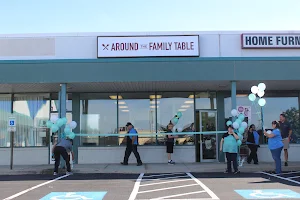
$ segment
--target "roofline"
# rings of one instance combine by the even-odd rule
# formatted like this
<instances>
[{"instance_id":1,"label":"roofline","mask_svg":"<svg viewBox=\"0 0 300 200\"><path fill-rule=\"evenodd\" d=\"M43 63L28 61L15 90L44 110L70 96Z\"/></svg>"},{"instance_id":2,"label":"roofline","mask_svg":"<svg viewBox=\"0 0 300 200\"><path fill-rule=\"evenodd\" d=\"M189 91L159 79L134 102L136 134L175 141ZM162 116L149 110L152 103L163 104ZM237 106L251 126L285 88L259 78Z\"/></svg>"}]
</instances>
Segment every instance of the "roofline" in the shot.
<instances>
[{"instance_id":1,"label":"roofline","mask_svg":"<svg viewBox=\"0 0 300 200\"><path fill-rule=\"evenodd\" d=\"M222 35L231 34L256 33L270 33L295 34L300 34L300 30L270 31L262 31L258 30L256 31L250 30L252 31L242 30L239 30L235 31L170 31L162 32L164 31L152 32L84 32L62 33L38 33L16 34L0 34L0 38L13 37L75 37L96 36L139 36L143 35L147 36L156 35L196 35L194 34L204 35L208 34L215 35L224 34Z\"/></svg>"}]
</instances>

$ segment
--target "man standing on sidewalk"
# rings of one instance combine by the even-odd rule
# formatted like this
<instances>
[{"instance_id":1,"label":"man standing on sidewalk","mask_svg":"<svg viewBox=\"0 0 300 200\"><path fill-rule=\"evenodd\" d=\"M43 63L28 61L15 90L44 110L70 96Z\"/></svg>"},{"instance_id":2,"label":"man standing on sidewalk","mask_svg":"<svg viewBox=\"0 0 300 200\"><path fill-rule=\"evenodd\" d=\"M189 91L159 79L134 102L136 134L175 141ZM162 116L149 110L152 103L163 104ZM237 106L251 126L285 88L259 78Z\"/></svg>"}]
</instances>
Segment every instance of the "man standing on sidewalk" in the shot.
<instances>
[{"instance_id":1,"label":"man standing on sidewalk","mask_svg":"<svg viewBox=\"0 0 300 200\"><path fill-rule=\"evenodd\" d=\"M124 161L120 163L123 165L128 165L128 160L131 154L131 152L133 152L137 160L137 166L141 166L142 164L142 160L141 162L140 156L137 150L138 142L138 136L126 136L127 138L127 146L125 152ZM126 133L137 134L137 132L134 128L133 126L129 121L126 125L128 132Z\"/></svg>"},{"instance_id":2,"label":"man standing on sidewalk","mask_svg":"<svg viewBox=\"0 0 300 200\"><path fill-rule=\"evenodd\" d=\"M284 148L283 146L284 151L285 161L285 166L288 166L288 153L289 145L292 133L291 125L290 124L286 119L286 115L284 114L280 114L280 127L281 135L283 140Z\"/></svg>"}]
</instances>

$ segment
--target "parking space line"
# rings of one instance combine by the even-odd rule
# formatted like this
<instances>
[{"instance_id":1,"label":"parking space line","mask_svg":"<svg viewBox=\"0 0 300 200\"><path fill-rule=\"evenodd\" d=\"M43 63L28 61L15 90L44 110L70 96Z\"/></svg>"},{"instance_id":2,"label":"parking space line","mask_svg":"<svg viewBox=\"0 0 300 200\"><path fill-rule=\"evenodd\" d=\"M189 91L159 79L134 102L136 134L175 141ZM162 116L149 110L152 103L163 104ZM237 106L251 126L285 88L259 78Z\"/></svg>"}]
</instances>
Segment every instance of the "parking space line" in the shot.
<instances>
[{"instance_id":1,"label":"parking space line","mask_svg":"<svg viewBox=\"0 0 300 200\"><path fill-rule=\"evenodd\" d=\"M300 178L300 176L296 176L292 177L286 177L292 179L296 178Z\"/></svg>"},{"instance_id":2,"label":"parking space line","mask_svg":"<svg viewBox=\"0 0 300 200\"><path fill-rule=\"evenodd\" d=\"M151 181L160 180L173 179L177 178L181 178L185 177L185 178L190 176L184 175L186 176L182 176L168 177L162 178L148 179L143 179L142 182Z\"/></svg>"},{"instance_id":3,"label":"parking space line","mask_svg":"<svg viewBox=\"0 0 300 200\"><path fill-rule=\"evenodd\" d=\"M178 175L182 174L182 175L186 173L169 173L167 174L162 174L150 175L144 176L144 178L147 177L158 177L163 176L174 175Z\"/></svg>"},{"instance_id":4,"label":"parking space line","mask_svg":"<svg viewBox=\"0 0 300 200\"><path fill-rule=\"evenodd\" d=\"M64 178L70 176L68 175L63 175L65 176L61 176L49 181L43 183L30 188L22 191L18 193L4 199L2 200L10 200L15 199L15 198L20 196L28 192L38 188L42 186L46 185L53 182Z\"/></svg>"},{"instance_id":5,"label":"parking space line","mask_svg":"<svg viewBox=\"0 0 300 200\"><path fill-rule=\"evenodd\" d=\"M170 187L157 189L151 190L142 191L138 192L139 194L144 193L154 192L158 191L167 190L179 188L189 187L199 185L197 184L188 184L190 185L185 185Z\"/></svg>"},{"instance_id":6,"label":"parking space line","mask_svg":"<svg viewBox=\"0 0 300 200\"><path fill-rule=\"evenodd\" d=\"M156 185L161 184L165 184L177 182L188 181L194 181L190 179L182 179L180 180L168 181L155 183L145 184L141 184L140 187L147 186Z\"/></svg>"},{"instance_id":7,"label":"parking space line","mask_svg":"<svg viewBox=\"0 0 300 200\"><path fill-rule=\"evenodd\" d=\"M277 175L264 172L261 172L261 173L266 175L271 176L284 180L292 182L300 185L300 182L298 181L293 180L288 178L282 177Z\"/></svg>"},{"instance_id":8,"label":"parking space line","mask_svg":"<svg viewBox=\"0 0 300 200\"><path fill-rule=\"evenodd\" d=\"M299 173L300 173L300 171L295 171L297 172L291 172L281 173L280 175L290 174Z\"/></svg>"},{"instance_id":9,"label":"parking space line","mask_svg":"<svg viewBox=\"0 0 300 200\"><path fill-rule=\"evenodd\" d=\"M136 197L138 192L141 181L143 177L144 173L141 173L137 179L134 186L133 190L128 200L135 200Z\"/></svg>"},{"instance_id":10,"label":"parking space line","mask_svg":"<svg viewBox=\"0 0 300 200\"><path fill-rule=\"evenodd\" d=\"M199 180L196 178L190 173L185 173L194 180L199 185L210 195L213 200L219 200L219 198L215 195L217 194L215 194L204 184Z\"/></svg>"},{"instance_id":11,"label":"parking space line","mask_svg":"<svg viewBox=\"0 0 300 200\"><path fill-rule=\"evenodd\" d=\"M169 198L183 196L194 194L197 194L207 192L203 190L204 191L199 191L193 192L185 193L174 195L166 196L157 198L149 199L152 200L159 200ZM202 198L201 200L203 200Z\"/></svg>"}]
</instances>

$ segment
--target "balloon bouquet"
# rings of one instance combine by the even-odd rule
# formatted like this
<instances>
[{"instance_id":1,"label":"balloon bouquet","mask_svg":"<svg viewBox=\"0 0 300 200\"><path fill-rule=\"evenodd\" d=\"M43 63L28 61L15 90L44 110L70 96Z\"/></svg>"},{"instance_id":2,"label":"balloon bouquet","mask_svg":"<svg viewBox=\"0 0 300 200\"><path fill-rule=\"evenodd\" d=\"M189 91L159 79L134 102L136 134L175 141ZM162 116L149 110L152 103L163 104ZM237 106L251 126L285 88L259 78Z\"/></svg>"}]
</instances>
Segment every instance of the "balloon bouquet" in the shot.
<instances>
[{"instance_id":1,"label":"balloon bouquet","mask_svg":"<svg viewBox=\"0 0 300 200\"><path fill-rule=\"evenodd\" d=\"M230 121L230 120L226 122L226 125L229 126L231 125L233 127L235 134L236 132L239 137L239 140L237 140L238 150L239 153L240 151L240 147L242 143L242 141L244 137L244 133L248 125L247 122L244 121L245 117L243 114L238 114L238 111L235 109L231 110L232 120L236 119L235 120L234 122ZM244 157L242 160L239 154L238 158L239 166L242 166L245 159Z\"/></svg>"},{"instance_id":2,"label":"balloon bouquet","mask_svg":"<svg viewBox=\"0 0 300 200\"><path fill-rule=\"evenodd\" d=\"M61 138L65 138L67 137L71 139L74 139L75 137L75 133L72 132L72 129L75 129L77 127L77 123L74 121L73 121L68 124L67 125L67 120L64 116L64 118L59 118L56 116L51 116L50 120L48 121L47 122L47 128L50 128L52 132L53 133L57 132L64 124L65 126L64 131L61 135Z\"/></svg>"},{"instance_id":3,"label":"balloon bouquet","mask_svg":"<svg viewBox=\"0 0 300 200\"><path fill-rule=\"evenodd\" d=\"M170 121L174 126L172 131L175 132L176 132L176 128L177 130L177 132L182 132L183 128L178 124L179 120L182 116L182 113L181 112L177 112L177 113Z\"/></svg>"}]
</instances>

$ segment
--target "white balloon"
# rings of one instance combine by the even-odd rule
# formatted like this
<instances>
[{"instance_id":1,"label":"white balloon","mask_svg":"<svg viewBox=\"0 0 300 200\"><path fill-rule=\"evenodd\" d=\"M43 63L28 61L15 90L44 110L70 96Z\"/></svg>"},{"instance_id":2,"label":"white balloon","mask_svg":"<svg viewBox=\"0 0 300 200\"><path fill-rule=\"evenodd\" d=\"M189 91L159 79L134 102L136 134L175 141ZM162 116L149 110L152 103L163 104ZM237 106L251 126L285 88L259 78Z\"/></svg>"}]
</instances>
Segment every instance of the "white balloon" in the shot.
<instances>
[{"instance_id":1,"label":"white balloon","mask_svg":"<svg viewBox=\"0 0 300 200\"><path fill-rule=\"evenodd\" d=\"M257 94L259 97L263 97L265 93L264 91L259 90Z\"/></svg>"},{"instance_id":2,"label":"white balloon","mask_svg":"<svg viewBox=\"0 0 300 200\"><path fill-rule=\"evenodd\" d=\"M269 129L267 132L267 134L271 134L272 133Z\"/></svg>"},{"instance_id":3,"label":"white balloon","mask_svg":"<svg viewBox=\"0 0 300 200\"><path fill-rule=\"evenodd\" d=\"M234 117L238 115L238 113L236 109L234 109L231 111L231 115Z\"/></svg>"},{"instance_id":4,"label":"white balloon","mask_svg":"<svg viewBox=\"0 0 300 200\"><path fill-rule=\"evenodd\" d=\"M260 106L262 107L265 106L266 102L266 100L262 98L258 100L259 107Z\"/></svg>"},{"instance_id":5,"label":"white balloon","mask_svg":"<svg viewBox=\"0 0 300 200\"><path fill-rule=\"evenodd\" d=\"M251 91L253 94L257 94L258 90L259 90L257 86L253 86L251 87Z\"/></svg>"},{"instance_id":6,"label":"white balloon","mask_svg":"<svg viewBox=\"0 0 300 200\"><path fill-rule=\"evenodd\" d=\"M56 123L57 119L58 121L58 116L54 115L52 115L50 119L50 120L52 123Z\"/></svg>"},{"instance_id":7,"label":"white balloon","mask_svg":"<svg viewBox=\"0 0 300 200\"><path fill-rule=\"evenodd\" d=\"M248 125L247 122L242 122L241 125L242 126L240 127L247 128Z\"/></svg>"},{"instance_id":8,"label":"white balloon","mask_svg":"<svg viewBox=\"0 0 300 200\"><path fill-rule=\"evenodd\" d=\"M264 83L260 83L258 84L258 88L260 91L264 91L266 89L266 85Z\"/></svg>"},{"instance_id":9,"label":"white balloon","mask_svg":"<svg viewBox=\"0 0 300 200\"><path fill-rule=\"evenodd\" d=\"M238 129L239 128L239 124L236 122L233 123L233 128L236 129Z\"/></svg>"},{"instance_id":10,"label":"white balloon","mask_svg":"<svg viewBox=\"0 0 300 200\"><path fill-rule=\"evenodd\" d=\"M182 132L183 128L179 127L177 129L178 132Z\"/></svg>"},{"instance_id":11,"label":"white balloon","mask_svg":"<svg viewBox=\"0 0 300 200\"><path fill-rule=\"evenodd\" d=\"M74 121L72 121L72 123L71 121L69 125L71 129L75 129L77 127L77 123Z\"/></svg>"}]
</instances>

